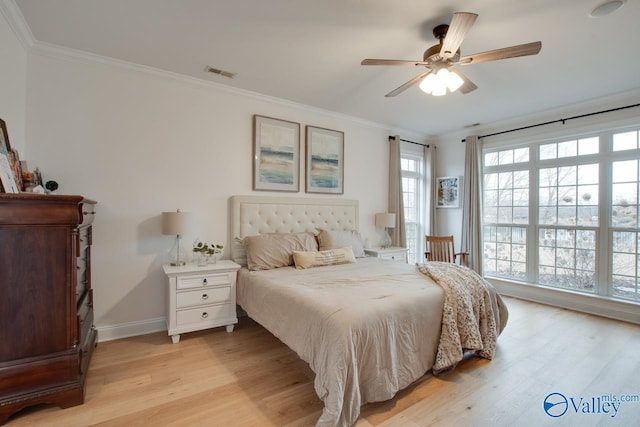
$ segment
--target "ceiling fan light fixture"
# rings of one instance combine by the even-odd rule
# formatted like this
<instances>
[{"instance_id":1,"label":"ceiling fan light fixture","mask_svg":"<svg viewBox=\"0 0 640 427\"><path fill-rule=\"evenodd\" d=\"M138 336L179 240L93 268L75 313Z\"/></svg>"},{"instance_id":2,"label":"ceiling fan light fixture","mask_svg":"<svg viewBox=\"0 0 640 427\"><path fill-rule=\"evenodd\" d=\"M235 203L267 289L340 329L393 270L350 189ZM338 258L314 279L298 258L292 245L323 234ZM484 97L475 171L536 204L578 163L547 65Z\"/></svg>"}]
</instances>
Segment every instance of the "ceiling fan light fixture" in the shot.
<instances>
[{"instance_id":1,"label":"ceiling fan light fixture","mask_svg":"<svg viewBox=\"0 0 640 427\"><path fill-rule=\"evenodd\" d=\"M447 88L450 92L454 92L461 87L464 82L462 78L455 71L451 72L446 68L440 68L437 72L433 72L427 75L421 82L419 86L421 90L428 94L435 96L444 96L447 92Z\"/></svg>"},{"instance_id":2,"label":"ceiling fan light fixture","mask_svg":"<svg viewBox=\"0 0 640 427\"><path fill-rule=\"evenodd\" d=\"M419 86L421 90L428 94L432 93L434 89L436 81L436 74L432 72L432 73L428 74L421 82Z\"/></svg>"},{"instance_id":3,"label":"ceiling fan light fixture","mask_svg":"<svg viewBox=\"0 0 640 427\"><path fill-rule=\"evenodd\" d=\"M447 86L451 92L454 92L462 86L464 82L460 75L454 71L450 71L448 76L447 85Z\"/></svg>"},{"instance_id":4,"label":"ceiling fan light fixture","mask_svg":"<svg viewBox=\"0 0 640 427\"><path fill-rule=\"evenodd\" d=\"M434 96L444 96L446 93L447 89L446 85L442 84L437 84L434 88L431 94Z\"/></svg>"}]
</instances>

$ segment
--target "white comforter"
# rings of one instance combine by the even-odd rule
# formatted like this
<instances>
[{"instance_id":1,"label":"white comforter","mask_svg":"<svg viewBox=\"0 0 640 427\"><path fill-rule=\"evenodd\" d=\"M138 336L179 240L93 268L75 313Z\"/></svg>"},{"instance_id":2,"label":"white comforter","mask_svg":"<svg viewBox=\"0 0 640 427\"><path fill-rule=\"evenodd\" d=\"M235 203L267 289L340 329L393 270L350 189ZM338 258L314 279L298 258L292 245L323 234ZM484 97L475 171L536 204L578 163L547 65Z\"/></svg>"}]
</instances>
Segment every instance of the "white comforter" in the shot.
<instances>
[{"instance_id":1,"label":"white comforter","mask_svg":"<svg viewBox=\"0 0 640 427\"><path fill-rule=\"evenodd\" d=\"M297 270L291 267L251 272L243 268L238 280L237 301L249 315L286 344L308 363L316 375L314 384L316 392L326 405L317 426L348 426L354 424L364 403L391 399L397 392L425 374L434 365L441 329L444 298L443 290L431 279L417 270L415 266L372 258L364 258L353 264Z\"/></svg>"}]
</instances>

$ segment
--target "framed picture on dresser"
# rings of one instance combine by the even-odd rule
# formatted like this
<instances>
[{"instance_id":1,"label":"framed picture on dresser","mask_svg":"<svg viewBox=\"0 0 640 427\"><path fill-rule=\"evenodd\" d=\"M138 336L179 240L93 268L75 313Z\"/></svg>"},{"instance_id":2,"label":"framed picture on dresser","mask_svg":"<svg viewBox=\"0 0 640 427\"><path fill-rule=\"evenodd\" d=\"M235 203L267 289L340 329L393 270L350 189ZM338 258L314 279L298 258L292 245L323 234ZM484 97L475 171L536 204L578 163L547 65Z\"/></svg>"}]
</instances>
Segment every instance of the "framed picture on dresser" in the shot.
<instances>
[{"instance_id":1,"label":"framed picture on dresser","mask_svg":"<svg viewBox=\"0 0 640 427\"><path fill-rule=\"evenodd\" d=\"M16 154L11 148L5 120L0 119L0 188L1 192L10 193L19 193L21 185L21 176L15 176L17 168L16 159Z\"/></svg>"},{"instance_id":2,"label":"framed picture on dresser","mask_svg":"<svg viewBox=\"0 0 640 427\"><path fill-rule=\"evenodd\" d=\"M300 124L293 122L257 115L253 116L253 190L299 192L300 149Z\"/></svg>"}]
</instances>

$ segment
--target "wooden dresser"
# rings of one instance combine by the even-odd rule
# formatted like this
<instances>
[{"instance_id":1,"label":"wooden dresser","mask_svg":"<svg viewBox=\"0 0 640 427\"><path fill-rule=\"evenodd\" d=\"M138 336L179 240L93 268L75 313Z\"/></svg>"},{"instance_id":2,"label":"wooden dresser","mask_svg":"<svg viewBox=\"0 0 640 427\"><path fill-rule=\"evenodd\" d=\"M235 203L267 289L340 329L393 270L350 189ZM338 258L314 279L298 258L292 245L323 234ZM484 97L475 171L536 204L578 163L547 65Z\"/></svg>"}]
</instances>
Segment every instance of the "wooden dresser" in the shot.
<instances>
[{"instance_id":1,"label":"wooden dresser","mask_svg":"<svg viewBox=\"0 0 640 427\"><path fill-rule=\"evenodd\" d=\"M23 194L0 194L0 424L4 424L12 414L28 406L43 403L56 404L63 408L83 404L85 378L97 335L93 325L93 295L91 285L91 258L92 224L95 214L95 202L78 196Z\"/></svg>"}]
</instances>

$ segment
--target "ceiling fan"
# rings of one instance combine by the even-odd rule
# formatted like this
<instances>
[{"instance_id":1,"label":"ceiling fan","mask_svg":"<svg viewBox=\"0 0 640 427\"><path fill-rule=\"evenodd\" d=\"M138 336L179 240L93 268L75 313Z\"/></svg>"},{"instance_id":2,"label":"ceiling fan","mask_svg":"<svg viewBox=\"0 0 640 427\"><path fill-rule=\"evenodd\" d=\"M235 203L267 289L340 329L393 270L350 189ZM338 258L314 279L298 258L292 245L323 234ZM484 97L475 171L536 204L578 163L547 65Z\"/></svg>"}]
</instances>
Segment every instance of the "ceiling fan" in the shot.
<instances>
[{"instance_id":1,"label":"ceiling fan","mask_svg":"<svg viewBox=\"0 0 640 427\"><path fill-rule=\"evenodd\" d=\"M467 33L479 15L465 12L458 12L453 14L450 25L443 24L437 26L432 30L434 35L440 42L424 51L423 61L375 59L364 59L360 65L424 66L427 71L417 76L385 95L387 97L392 97L419 83L422 90L437 96L445 95L447 91L453 92L458 89L465 94L477 89L476 85L457 70L451 71L453 67L523 56L536 55L541 49L541 42L539 41L498 49L461 57L459 48Z\"/></svg>"}]
</instances>

